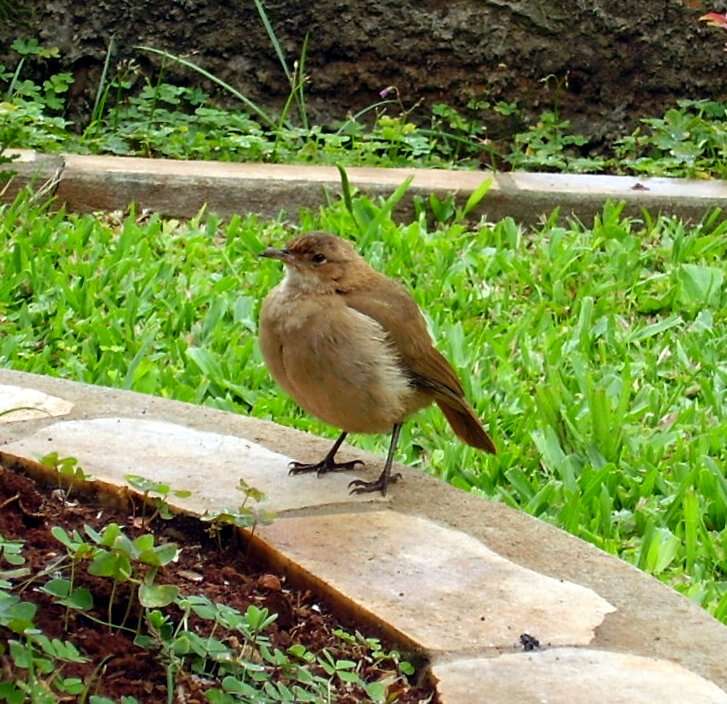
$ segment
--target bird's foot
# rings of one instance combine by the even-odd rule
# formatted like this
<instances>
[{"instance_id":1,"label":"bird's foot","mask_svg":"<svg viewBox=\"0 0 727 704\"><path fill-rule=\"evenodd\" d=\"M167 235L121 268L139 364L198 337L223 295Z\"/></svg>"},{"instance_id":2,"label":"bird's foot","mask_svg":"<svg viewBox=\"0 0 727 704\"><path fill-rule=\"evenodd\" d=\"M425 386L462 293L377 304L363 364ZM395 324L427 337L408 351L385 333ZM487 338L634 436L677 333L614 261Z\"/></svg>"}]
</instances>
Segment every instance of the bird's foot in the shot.
<instances>
[{"instance_id":1,"label":"bird's foot","mask_svg":"<svg viewBox=\"0 0 727 704\"><path fill-rule=\"evenodd\" d=\"M387 486L397 482L402 476L399 472L387 477L383 472L376 480L368 481L357 479L350 482L348 486L352 495L381 491L382 496L386 496Z\"/></svg>"},{"instance_id":2,"label":"bird's foot","mask_svg":"<svg viewBox=\"0 0 727 704\"><path fill-rule=\"evenodd\" d=\"M337 462L327 457L316 463L304 463L293 461L289 464L289 475L295 475L304 473L315 472L318 477L329 472L346 471L355 469L357 465L364 466L364 462L359 459L347 462Z\"/></svg>"}]
</instances>

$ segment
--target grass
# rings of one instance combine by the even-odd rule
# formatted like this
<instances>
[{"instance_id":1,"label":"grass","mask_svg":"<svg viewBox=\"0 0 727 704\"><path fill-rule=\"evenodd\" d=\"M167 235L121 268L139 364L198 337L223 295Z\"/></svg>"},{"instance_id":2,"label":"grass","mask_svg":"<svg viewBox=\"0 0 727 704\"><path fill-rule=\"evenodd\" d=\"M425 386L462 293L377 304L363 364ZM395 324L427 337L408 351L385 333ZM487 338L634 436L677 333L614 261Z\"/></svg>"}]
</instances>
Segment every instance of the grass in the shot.
<instances>
[{"instance_id":1,"label":"grass","mask_svg":"<svg viewBox=\"0 0 727 704\"><path fill-rule=\"evenodd\" d=\"M462 211L438 207L445 220L437 221L423 204L415 221L400 225L392 222L388 207L359 196L351 201L300 214L295 227L302 231L320 228L352 236L372 265L406 282L425 311L438 346L461 372L466 392L501 448L497 457L483 455L457 442L439 412L427 409L404 427L398 458L476 494L496 499L552 522L659 577L727 623L727 356L727 222L715 212L693 227L668 217L623 218L620 206L608 203L593 223L565 222L553 215L540 227L526 231L510 217L495 223L467 222ZM333 437L337 431L304 414L275 387L263 365L255 334L260 299L280 279L280 268L255 256L265 245L283 242L289 235L281 223L236 216L227 224L205 213L188 222L151 218L73 215L29 205L22 198L0 209L0 366L139 391L253 415ZM387 437L358 435L351 439L360 446L384 454Z\"/></svg>"}]
</instances>

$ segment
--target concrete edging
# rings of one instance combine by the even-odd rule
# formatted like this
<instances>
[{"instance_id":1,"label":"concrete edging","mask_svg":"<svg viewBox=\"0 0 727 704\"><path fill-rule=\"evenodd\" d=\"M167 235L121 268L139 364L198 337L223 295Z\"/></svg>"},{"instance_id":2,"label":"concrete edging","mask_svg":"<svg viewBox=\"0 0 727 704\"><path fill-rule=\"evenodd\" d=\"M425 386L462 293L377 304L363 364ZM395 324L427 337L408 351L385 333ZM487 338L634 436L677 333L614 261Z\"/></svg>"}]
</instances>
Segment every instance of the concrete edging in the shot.
<instances>
[{"instance_id":1,"label":"concrete edging","mask_svg":"<svg viewBox=\"0 0 727 704\"><path fill-rule=\"evenodd\" d=\"M206 204L209 210L223 217L250 212L273 218L282 211L294 215L300 207L317 208L325 203L327 195L340 193L339 174L335 167L152 159L125 157L72 155L50 156L19 150L22 155L16 186L33 178L44 180L53 176L60 159L63 165L56 191L57 200L73 211L124 210L132 201L142 208L173 217L192 217ZM544 215L559 207L562 215L573 215L587 222L600 211L606 200L624 201L627 214L638 215L644 208L655 214L669 213L691 220L699 220L709 208L727 209L727 182L623 176L557 174L516 172L452 171L429 169L395 169L351 167L347 171L352 186L369 195L389 196L407 177L413 177L412 185L396 211L399 217L411 217L415 197L454 194L460 204L488 177L493 177L493 187L472 215L485 215L492 221L509 215L526 224L535 223ZM17 190L15 186L2 197L6 201Z\"/></svg>"},{"instance_id":2,"label":"concrete edging","mask_svg":"<svg viewBox=\"0 0 727 704\"><path fill-rule=\"evenodd\" d=\"M174 500L180 509L195 513L226 508L239 477L269 493L268 501L278 517L272 525L257 530L261 547L272 561L346 610L428 656L443 704L503 704L515 701L548 701L552 704L584 704L597 700L605 704L727 704L727 628L690 601L635 568L550 525L509 508L460 491L421 472L399 466L404 479L392 487L388 497L350 497L345 489L349 476L286 476L290 457L305 461L323 456L331 441L263 421L155 397L0 369L0 411L22 407L17 414L0 415L0 453L33 460L50 451L73 456L98 480L122 487L125 472L134 472L194 491L189 499ZM381 459L343 446L343 460L361 456L368 464L362 474L370 478L380 471ZM539 639L544 648L524 653L517 639L525 632Z\"/></svg>"}]
</instances>

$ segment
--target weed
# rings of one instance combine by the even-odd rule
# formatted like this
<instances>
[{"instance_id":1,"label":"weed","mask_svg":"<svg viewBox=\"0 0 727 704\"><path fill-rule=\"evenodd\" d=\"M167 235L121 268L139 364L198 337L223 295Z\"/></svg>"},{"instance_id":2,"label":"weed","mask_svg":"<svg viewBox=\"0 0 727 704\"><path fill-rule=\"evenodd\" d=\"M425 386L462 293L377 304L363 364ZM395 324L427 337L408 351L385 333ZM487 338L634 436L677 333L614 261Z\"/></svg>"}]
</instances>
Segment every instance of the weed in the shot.
<instances>
[{"instance_id":1,"label":"weed","mask_svg":"<svg viewBox=\"0 0 727 704\"><path fill-rule=\"evenodd\" d=\"M265 495L261 492L248 484L240 477L237 489L242 492L244 497L242 502L237 508L213 512L206 511L199 519L210 524L206 532L217 542L218 549L222 550L222 534L225 526L233 527L232 535L235 540L239 529L250 529L253 534L258 524L265 525L271 523L274 517L272 513L248 504L251 500L254 505L264 500Z\"/></svg>"},{"instance_id":2,"label":"weed","mask_svg":"<svg viewBox=\"0 0 727 704\"><path fill-rule=\"evenodd\" d=\"M92 477L86 473L78 464L77 458L71 457L59 457L58 452L52 452L40 458L39 462L44 465L55 471L57 475L58 488L64 495L66 500L70 499L73 487L82 482L90 481Z\"/></svg>"},{"instance_id":3,"label":"weed","mask_svg":"<svg viewBox=\"0 0 727 704\"><path fill-rule=\"evenodd\" d=\"M107 614L109 627L113 628L113 614L118 586L122 584L129 584L130 588L126 612L120 625L124 625L133 606L134 594L144 608L157 608L165 606L173 602L179 592L176 586L155 584L155 580L158 569L178 559L178 547L173 543L155 545L155 536L149 532L130 540L117 523L110 523L100 533L87 525L84 530L95 545L88 568L89 575L112 578L112 589L108 604ZM143 576L139 569L144 566Z\"/></svg>"},{"instance_id":4,"label":"weed","mask_svg":"<svg viewBox=\"0 0 727 704\"><path fill-rule=\"evenodd\" d=\"M167 497L188 498L193 493L188 490L174 489L169 485L165 483L147 479L139 475L128 474L123 477L132 488L142 492L142 513L141 520L142 524L151 524L157 516L165 520L171 519L173 514L167 501ZM147 520L145 515L146 509L150 494L158 494L158 496L152 497L151 501L154 507L154 512Z\"/></svg>"},{"instance_id":5,"label":"weed","mask_svg":"<svg viewBox=\"0 0 727 704\"><path fill-rule=\"evenodd\" d=\"M11 580L26 576L30 574L30 570L22 565L26 563L22 551L24 542L19 540L9 540L5 538L0 533L0 590L11 588ZM10 566L10 569L5 569L4 563Z\"/></svg>"},{"instance_id":6,"label":"weed","mask_svg":"<svg viewBox=\"0 0 727 704\"><path fill-rule=\"evenodd\" d=\"M637 130L630 135L619 140L615 148L616 156L624 169L649 175L664 175L697 178L705 178L713 175L723 178L727 175L724 164L727 153L727 131L724 126L727 109L726 103L707 100L679 100L676 107L669 110L660 118L645 118L641 121L647 128Z\"/></svg>"},{"instance_id":7,"label":"weed","mask_svg":"<svg viewBox=\"0 0 727 704\"><path fill-rule=\"evenodd\" d=\"M0 579L0 628L5 629L15 636L0 641L0 656L6 657L20 675L10 682L5 677L0 684L0 699L11 703L28 701L40 704L53 704L58 701L57 695L75 695L83 691L83 683L76 678L65 678L60 675L62 664L85 662L85 658L72 643L49 638L36 628L34 622L37 611L36 605L25 601L12 592L12 584ZM18 555L14 550L4 556ZM16 561L11 564L23 564Z\"/></svg>"},{"instance_id":8,"label":"weed","mask_svg":"<svg viewBox=\"0 0 727 704\"><path fill-rule=\"evenodd\" d=\"M557 113L548 111L542 114L539 122L524 132L514 136L512 153L506 158L514 170L564 171L582 173L603 171L605 159L584 157L579 150L590 142L587 136L569 134L570 122L560 119Z\"/></svg>"}]
</instances>

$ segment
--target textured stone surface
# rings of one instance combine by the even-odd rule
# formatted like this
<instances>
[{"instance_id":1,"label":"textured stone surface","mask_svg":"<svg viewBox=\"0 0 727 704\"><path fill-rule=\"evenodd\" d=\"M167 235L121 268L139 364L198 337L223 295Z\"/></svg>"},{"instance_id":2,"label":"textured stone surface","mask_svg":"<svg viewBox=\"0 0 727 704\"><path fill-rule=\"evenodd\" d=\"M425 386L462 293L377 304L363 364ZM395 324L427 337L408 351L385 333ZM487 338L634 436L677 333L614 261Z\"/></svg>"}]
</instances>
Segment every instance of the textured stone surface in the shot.
<instances>
[{"instance_id":1,"label":"textured stone surface","mask_svg":"<svg viewBox=\"0 0 727 704\"><path fill-rule=\"evenodd\" d=\"M66 415L73 409L73 403L58 397L50 395L38 390L21 386L0 384L0 423L5 423Z\"/></svg>"},{"instance_id":2,"label":"textured stone surface","mask_svg":"<svg viewBox=\"0 0 727 704\"><path fill-rule=\"evenodd\" d=\"M618 608L602 621L588 647L672 661L727 690L727 628L694 603L638 569L551 525L510 507L458 490L424 472L401 465L395 465L404 478L390 488L387 506L400 513L429 518L438 524L462 533L515 563L552 578L585 586ZM229 435L263 446L281 455L305 461L320 459L330 447L332 440L308 434L267 421L139 393L90 385L50 377L0 369L0 384L26 386L74 403L68 419L98 418L102 416L161 420L208 433ZM0 452L36 433L43 439L43 429L58 423L58 419L43 417L33 421L0 424ZM383 459L343 444L340 459L363 458L368 465L359 473L371 480L382 470ZM302 510L299 515L359 511L379 513L377 504L327 505ZM360 623L380 626L389 611L380 616L359 608ZM373 543L381 539L382 529L373 522L355 542L365 539ZM319 480L310 479L313 490L325 496L325 484L340 477L326 477ZM278 521L287 541L296 525L281 517ZM238 476L235 472L224 484L231 496ZM299 572L315 590L320 584L315 573L307 576ZM375 578L359 588L366 592L375 582L377 599L381 588ZM474 648L458 655L472 657L484 655ZM349 530L340 519L333 522L333 530ZM181 475L170 482L182 489L186 484ZM279 486L292 481L280 473ZM376 574L376 562L364 575ZM328 604L337 604L341 600L333 595ZM510 646L516 643L519 633L514 633ZM99 443L99 456L104 455L104 447ZM346 555L330 557L342 561ZM153 457L146 466L154 466Z\"/></svg>"},{"instance_id":3,"label":"textured stone surface","mask_svg":"<svg viewBox=\"0 0 727 704\"><path fill-rule=\"evenodd\" d=\"M559 648L540 652L506 654L492 658L473 658L435 665L433 670L443 704L717 704L727 704L727 694L712 683L672 662L620 653L570 648Z\"/></svg>"},{"instance_id":4,"label":"textured stone surface","mask_svg":"<svg viewBox=\"0 0 727 704\"><path fill-rule=\"evenodd\" d=\"M594 630L614 607L591 590L569 582L553 579L524 568L499 556L483 544L464 533L446 528L426 519L390 511L282 519L262 529L263 537L309 571L428 650L453 650L514 646L523 631L552 644L589 644Z\"/></svg>"},{"instance_id":5,"label":"textured stone surface","mask_svg":"<svg viewBox=\"0 0 727 704\"><path fill-rule=\"evenodd\" d=\"M300 207L316 208L325 203L327 193L340 191L340 177L335 167L264 164L243 164L116 157L65 155L66 168L56 196L72 210L125 209L132 200L142 207L175 217L191 217L206 203L209 210L223 216L250 211L274 218L282 209L295 214ZM533 173L497 173L416 169L388 169L354 167L347 169L351 185L370 195L388 195L409 176L413 180L397 211L400 217L411 217L414 196L455 194L461 203L490 175L494 183L487 196L478 206L476 213L494 219L511 215L523 222L537 222L543 213L559 207L564 215L570 212L588 220L601 210L607 198L625 201L627 213L639 214L642 208L673 213L698 220L709 207L727 208L727 184L723 181L699 181L695 180Z\"/></svg>"},{"instance_id":6,"label":"textured stone surface","mask_svg":"<svg viewBox=\"0 0 727 704\"><path fill-rule=\"evenodd\" d=\"M22 188L29 185L36 189L44 186L50 194L54 192L56 180L61 175L64 165L64 159L59 156L42 154L29 150L18 150L14 149L8 151L7 155L13 157L13 161L7 164L0 164L0 171L14 174L9 181L0 180L0 202L11 202Z\"/></svg>"},{"instance_id":7,"label":"textured stone surface","mask_svg":"<svg viewBox=\"0 0 727 704\"><path fill-rule=\"evenodd\" d=\"M32 174L39 175L38 183L63 169L56 195L70 210L85 211L124 209L132 201L141 207L175 217L192 217L204 204L211 211L223 216L250 211L273 217L283 210L294 214L300 207L316 208L325 202L327 193L340 191L340 177L335 167L319 166L206 162L67 154L63 157L47 157L28 150L17 150L22 159L16 165L19 175L0 200L8 200ZM347 170L351 185L372 196L391 194L405 179L412 177L412 183L396 211L401 218L413 214L413 196L454 194L461 204L490 175L493 179L492 189L474 212L494 220L511 214L524 223L536 223L543 213L559 207L562 213L588 219L601 210L605 199L624 201L627 213L638 215L643 207L658 212L667 212L697 220L710 207L727 208L727 181L679 179L513 172L453 171L426 169L352 167Z\"/></svg>"},{"instance_id":8,"label":"textured stone surface","mask_svg":"<svg viewBox=\"0 0 727 704\"><path fill-rule=\"evenodd\" d=\"M240 477L267 496L262 505L269 510L276 511L350 501L381 501L380 496L351 497L346 486L354 475L348 473L327 475L323 480L313 475L288 476L289 457L272 451L260 445L235 436L200 431L181 425L163 421L122 418L98 419L61 422L48 426L26 438L3 447L7 452L36 459L52 450L63 456L74 456L85 470L97 478L123 484L125 474L138 474L150 479L170 483L173 488L190 490L194 493L187 499L175 499L176 504L195 511L218 510L239 506L243 496L236 490Z\"/></svg>"}]
</instances>

